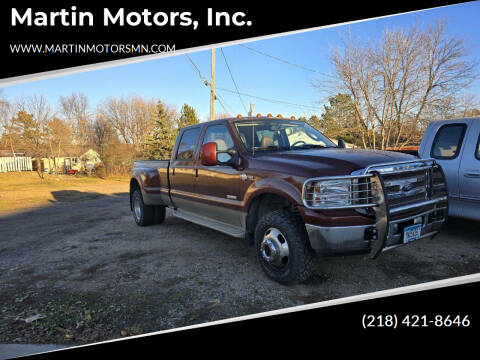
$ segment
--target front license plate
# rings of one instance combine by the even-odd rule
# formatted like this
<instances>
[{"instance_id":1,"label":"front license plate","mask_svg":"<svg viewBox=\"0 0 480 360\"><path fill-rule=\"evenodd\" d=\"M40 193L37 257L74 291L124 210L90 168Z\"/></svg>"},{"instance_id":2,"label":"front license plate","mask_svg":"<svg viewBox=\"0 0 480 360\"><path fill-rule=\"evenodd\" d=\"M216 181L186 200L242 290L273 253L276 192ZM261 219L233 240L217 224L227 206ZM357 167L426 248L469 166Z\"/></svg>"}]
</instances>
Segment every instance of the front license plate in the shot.
<instances>
[{"instance_id":1,"label":"front license plate","mask_svg":"<svg viewBox=\"0 0 480 360\"><path fill-rule=\"evenodd\" d=\"M421 235L421 232L422 224L417 224L415 225L409 226L405 228L404 229L404 243L408 243L415 240L419 239Z\"/></svg>"}]
</instances>

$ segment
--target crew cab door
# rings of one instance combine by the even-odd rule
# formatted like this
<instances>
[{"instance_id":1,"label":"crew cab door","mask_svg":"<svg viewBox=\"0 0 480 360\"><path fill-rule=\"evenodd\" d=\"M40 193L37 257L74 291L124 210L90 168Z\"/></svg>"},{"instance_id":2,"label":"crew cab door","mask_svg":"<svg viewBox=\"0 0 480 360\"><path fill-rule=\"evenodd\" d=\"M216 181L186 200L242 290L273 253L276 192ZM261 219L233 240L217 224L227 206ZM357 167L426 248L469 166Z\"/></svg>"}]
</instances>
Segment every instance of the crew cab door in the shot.
<instances>
[{"instance_id":1,"label":"crew cab door","mask_svg":"<svg viewBox=\"0 0 480 360\"><path fill-rule=\"evenodd\" d=\"M459 178L459 195L462 200L475 202L477 210L480 205L480 119L471 121L464 150L460 161Z\"/></svg>"},{"instance_id":2,"label":"crew cab door","mask_svg":"<svg viewBox=\"0 0 480 360\"><path fill-rule=\"evenodd\" d=\"M195 211L202 216L217 221L236 227L243 227L242 198L241 185L242 187L241 173L230 164L224 164L231 159L231 155L224 153L218 153L218 160L223 163L211 166L202 165L200 161L198 161L195 185L195 191L198 196L195 206ZM217 151L224 151L232 149L236 150L232 136L226 124L214 124L206 127L200 147L207 142L215 142L217 145Z\"/></svg>"},{"instance_id":3,"label":"crew cab door","mask_svg":"<svg viewBox=\"0 0 480 360\"><path fill-rule=\"evenodd\" d=\"M201 131L201 126L190 128L185 130L178 135L178 143L171 160L170 169L170 194L175 207L183 208L187 208L191 205L195 198L194 188L196 172L196 167L198 159L198 143Z\"/></svg>"}]
</instances>

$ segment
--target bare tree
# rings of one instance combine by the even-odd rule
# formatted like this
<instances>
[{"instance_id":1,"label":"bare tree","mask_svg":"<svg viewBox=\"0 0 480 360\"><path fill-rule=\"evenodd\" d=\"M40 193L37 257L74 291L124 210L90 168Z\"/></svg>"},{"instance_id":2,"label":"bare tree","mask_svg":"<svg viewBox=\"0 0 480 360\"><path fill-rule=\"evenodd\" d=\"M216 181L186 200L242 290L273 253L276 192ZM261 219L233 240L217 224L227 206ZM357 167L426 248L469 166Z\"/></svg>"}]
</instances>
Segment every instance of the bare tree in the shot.
<instances>
[{"instance_id":1,"label":"bare tree","mask_svg":"<svg viewBox=\"0 0 480 360\"><path fill-rule=\"evenodd\" d=\"M71 143L71 130L67 123L57 117L54 117L48 120L47 119L44 134L44 139L50 153L50 156L53 160L54 168L54 172L58 174L58 160L63 152L65 152L65 147Z\"/></svg>"},{"instance_id":2,"label":"bare tree","mask_svg":"<svg viewBox=\"0 0 480 360\"><path fill-rule=\"evenodd\" d=\"M10 103L6 100L3 93L3 89L0 88L0 126L1 126L8 122L9 112L10 107L11 107ZM0 131L3 131L3 129L0 129Z\"/></svg>"},{"instance_id":3,"label":"bare tree","mask_svg":"<svg viewBox=\"0 0 480 360\"><path fill-rule=\"evenodd\" d=\"M93 124L93 143L97 148L101 148L113 141L118 142L118 138L112 125L105 117L100 114L97 114L95 121Z\"/></svg>"},{"instance_id":4,"label":"bare tree","mask_svg":"<svg viewBox=\"0 0 480 360\"><path fill-rule=\"evenodd\" d=\"M15 146L18 142L18 139L14 136L13 129L13 125L12 120L14 112L14 106L9 102L5 98L3 94L3 89L0 89L0 146L10 149L12 151L12 155L15 155Z\"/></svg>"},{"instance_id":5,"label":"bare tree","mask_svg":"<svg viewBox=\"0 0 480 360\"><path fill-rule=\"evenodd\" d=\"M91 115L88 111L88 107L89 103L88 98L85 94L79 93L73 93L69 96L61 96L59 100L62 113L69 122L74 132L76 145L86 145L90 142L91 130L91 126L90 121Z\"/></svg>"},{"instance_id":6,"label":"bare tree","mask_svg":"<svg viewBox=\"0 0 480 360\"><path fill-rule=\"evenodd\" d=\"M446 22L438 21L424 30L415 25L408 29L385 30L381 39L364 43L357 41L350 35L344 37L342 47L332 51L331 60L335 70L335 80L316 84L322 91L333 94L340 91L350 95L354 103L356 124L360 130L364 147L380 148L384 149L389 146L399 147L414 140L429 121L422 116L436 106L445 106L446 97L454 97L459 91L468 87L476 77L475 68L476 64L467 58L469 52L465 40L446 34Z\"/></svg>"},{"instance_id":7,"label":"bare tree","mask_svg":"<svg viewBox=\"0 0 480 360\"><path fill-rule=\"evenodd\" d=\"M137 150L141 150L146 141L152 121L153 114L155 113L156 105L154 100L148 100L141 97L131 97L127 98L110 98L103 102L99 107L98 112L104 119L112 124L113 128L117 131L120 138L124 143L133 145Z\"/></svg>"},{"instance_id":8,"label":"bare tree","mask_svg":"<svg viewBox=\"0 0 480 360\"><path fill-rule=\"evenodd\" d=\"M458 107L457 117L474 117L480 115L480 102L475 94L469 93L465 93L460 95L458 100L457 109Z\"/></svg>"},{"instance_id":9,"label":"bare tree","mask_svg":"<svg viewBox=\"0 0 480 360\"><path fill-rule=\"evenodd\" d=\"M55 115L45 96L43 95L32 95L32 96L22 99L23 101L19 102L18 106L23 110L33 115L33 118L40 128L46 124L48 120L49 120Z\"/></svg>"},{"instance_id":10,"label":"bare tree","mask_svg":"<svg viewBox=\"0 0 480 360\"><path fill-rule=\"evenodd\" d=\"M95 121L93 124L93 143L97 152L98 152L108 171L111 167L111 159L116 157L117 153L115 148L120 142L117 134L111 122L108 121L105 117L100 114L97 114Z\"/></svg>"}]
</instances>

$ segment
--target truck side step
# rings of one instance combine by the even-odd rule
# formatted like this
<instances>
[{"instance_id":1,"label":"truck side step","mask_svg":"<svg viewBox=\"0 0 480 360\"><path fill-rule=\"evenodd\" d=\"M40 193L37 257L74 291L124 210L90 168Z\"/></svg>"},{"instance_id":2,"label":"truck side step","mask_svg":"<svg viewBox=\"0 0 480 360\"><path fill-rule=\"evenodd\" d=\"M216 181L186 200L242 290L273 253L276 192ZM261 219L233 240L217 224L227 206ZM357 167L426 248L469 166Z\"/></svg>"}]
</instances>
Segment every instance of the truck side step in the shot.
<instances>
[{"instance_id":1,"label":"truck side step","mask_svg":"<svg viewBox=\"0 0 480 360\"><path fill-rule=\"evenodd\" d=\"M181 209L177 208L172 211L175 216L184 220L216 230L236 238L245 238L245 232L243 228L236 227L220 222L207 218L202 217L196 214L191 213Z\"/></svg>"}]
</instances>

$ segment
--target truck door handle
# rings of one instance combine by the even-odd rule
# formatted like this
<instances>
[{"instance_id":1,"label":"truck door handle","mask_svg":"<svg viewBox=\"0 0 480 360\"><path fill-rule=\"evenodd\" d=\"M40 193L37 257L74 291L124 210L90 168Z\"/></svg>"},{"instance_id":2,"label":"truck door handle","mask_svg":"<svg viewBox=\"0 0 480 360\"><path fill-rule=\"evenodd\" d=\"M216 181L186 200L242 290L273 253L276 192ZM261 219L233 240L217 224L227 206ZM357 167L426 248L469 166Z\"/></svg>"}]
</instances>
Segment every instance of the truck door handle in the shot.
<instances>
[{"instance_id":1,"label":"truck door handle","mask_svg":"<svg viewBox=\"0 0 480 360\"><path fill-rule=\"evenodd\" d=\"M249 180L253 180L253 176L242 173L240 176L240 179L243 181Z\"/></svg>"},{"instance_id":2,"label":"truck door handle","mask_svg":"<svg viewBox=\"0 0 480 360\"><path fill-rule=\"evenodd\" d=\"M463 173L464 177L471 178L480 178L480 172L474 171L466 171Z\"/></svg>"}]
</instances>

